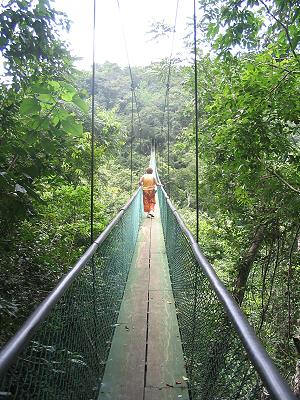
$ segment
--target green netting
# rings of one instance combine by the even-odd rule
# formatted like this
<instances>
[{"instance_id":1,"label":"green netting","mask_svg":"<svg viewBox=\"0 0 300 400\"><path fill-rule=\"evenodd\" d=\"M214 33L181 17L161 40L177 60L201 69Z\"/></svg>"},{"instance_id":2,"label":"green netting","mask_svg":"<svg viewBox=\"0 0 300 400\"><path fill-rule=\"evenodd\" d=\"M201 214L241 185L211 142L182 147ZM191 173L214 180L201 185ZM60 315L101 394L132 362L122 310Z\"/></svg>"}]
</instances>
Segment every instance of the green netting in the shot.
<instances>
[{"instance_id":1,"label":"green netting","mask_svg":"<svg viewBox=\"0 0 300 400\"><path fill-rule=\"evenodd\" d=\"M141 196L140 191L135 199L126 210L122 217L99 247L94 257L95 277L92 270L91 260L85 267L37 331L16 362L9 370L1 382L0 391L0 399L31 399L63 400L70 399L83 400L97 399L103 373L120 307L137 237L142 211Z\"/></svg>"},{"instance_id":2,"label":"green netting","mask_svg":"<svg viewBox=\"0 0 300 400\"><path fill-rule=\"evenodd\" d=\"M162 191L159 189L160 208L173 292L177 311L178 321L189 380L191 399L211 400L258 399L262 391L262 384L244 349L241 341L237 335L232 324L228 319L223 306L218 299L207 277L199 266L192 250L191 244L184 232L181 228Z\"/></svg>"}]
</instances>

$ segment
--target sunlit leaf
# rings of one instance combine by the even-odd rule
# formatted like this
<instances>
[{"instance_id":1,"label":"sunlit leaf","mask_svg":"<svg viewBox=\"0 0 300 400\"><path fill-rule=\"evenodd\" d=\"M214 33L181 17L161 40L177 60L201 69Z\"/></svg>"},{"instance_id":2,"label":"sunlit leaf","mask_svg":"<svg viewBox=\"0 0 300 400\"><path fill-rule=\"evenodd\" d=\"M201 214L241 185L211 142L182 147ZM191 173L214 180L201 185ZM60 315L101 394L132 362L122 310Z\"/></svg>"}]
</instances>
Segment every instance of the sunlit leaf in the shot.
<instances>
[{"instance_id":1,"label":"sunlit leaf","mask_svg":"<svg viewBox=\"0 0 300 400\"><path fill-rule=\"evenodd\" d=\"M54 101L54 97L53 99L52 95L48 94L40 94L39 96L39 100L45 103L51 103L51 105Z\"/></svg>"},{"instance_id":2,"label":"sunlit leaf","mask_svg":"<svg viewBox=\"0 0 300 400\"><path fill-rule=\"evenodd\" d=\"M62 127L64 131L72 135L73 136L82 136L83 133L83 129L82 124L76 122L73 117L72 118L71 116L66 119L62 121Z\"/></svg>"},{"instance_id":3,"label":"sunlit leaf","mask_svg":"<svg viewBox=\"0 0 300 400\"><path fill-rule=\"evenodd\" d=\"M67 102L71 102L73 98L74 94L72 92L68 92L61 95L62 100L66 101Z\"/></svg>"}]
</instances>

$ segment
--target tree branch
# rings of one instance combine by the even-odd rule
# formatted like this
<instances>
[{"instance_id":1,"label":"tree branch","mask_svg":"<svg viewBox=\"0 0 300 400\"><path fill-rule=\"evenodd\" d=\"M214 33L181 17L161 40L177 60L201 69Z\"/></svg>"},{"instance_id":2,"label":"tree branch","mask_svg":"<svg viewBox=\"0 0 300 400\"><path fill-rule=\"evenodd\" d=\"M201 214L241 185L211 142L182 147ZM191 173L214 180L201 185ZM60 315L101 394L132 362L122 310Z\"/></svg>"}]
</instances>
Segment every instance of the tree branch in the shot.
<instances>
[{"instance_id":1,"label":"tree branch","mask_svg":"<svg viewBox=\"0 0 300 400\"><path fill-rule=\"evenodd\" d=\"M273 169L267 166L265 162L260 158L258 156L258 160L265 166L266 170L274 176L275 176L283 183L293 191L299 194L300 194L300 190L296 188L295 188L288 182L277 172Z\"/></svg>"},{"instance_id":2,"label":"tree branch","mask_svg":"<svg viewBox=\"0 0 300 400\"><path fill-rule=\"evenodd\" d=\"M265 305L264 303L265 297L266 279L270 264L271 259L273 252L274 239L273 239L271 244L269 252L267 258L267 262L266 264L262 266L262 280L261 299L261 309L262 307L261 314L261 320L258 329L258 333L259 333L262 327L264 322L265 312L264 313Z\"/></svg>"},{"instance_id":3,"label":"tree branch","mask_svg":"<svg viewBox=\"0 0 300 400\"><path fill-rule=\"evenodd\" d=\"M284 82L287 77L295 71L288 71L280 80L270 91L270 93L272 93L278 89L280 85Z\"/></svg>"},{"instance_id":4,"label":"tree branch","mask_svg":"<svg viewBox=\"0 0 300 400\"><path fill-rule=\"evenodd\" d=\"M290 48L294 56L298 63L300 63L299 60L298 56L293 48L290 35L289 32L288 27L284 24L272 13L270 9L265 3L263 0L259 0L259 2L263 4L263 5L266 9L268 14L284 29L285 33L289 43Z\"/></svg>"},{"instance_id":5,"label":"tree branch","mask_svg":"<svg viewBox=\"0 0 300 400\"><path fill-rule=\"evenodd\" d=\"M300 229L300 224L299 224L291 246L290 248L289 257L288 276L287 288L288 300L288 336L290 339L291 335L291 289L292 269L292 255L295 245L296 244Z\"/></svg>"},{"instance_id":6,"label":"tree branch","mask_svg":"<svg viewBox=\"0 0 300 400\"><path fill-rule=\"evenodd\" d=\"M237 301L240 306L242 304L246 289L247 282L251 268L258 252L260 246L264 238L265 225L260 225L256 230L250 246L242 258L237 268L238 272L235 282L233 291L233 295Z\"/></svg>"},{"instance_id":7,"label":"tree branch","mask_svg":"<svg viewBox=\"0 0 300 400\"><path fill-rule=\"evenodd\" d=\"M295 188L284 179L279 173L274 170L269 168L269 167L266 166L266 168L269 172L275 176L283 183L293 191L299 194L300 194L300 190Z\"/></svg>"},{"instance_id":8,"label":"tree branch","mask_svg":"<svg viewBox=\"0 0 300 400\"><path fill-rule=\"evenodd\" d=\"M270 287L269 296L266 305L263 309L262 311L261 322L260 326L258 330L259 331L261 330L265 317L267 314L271 300L272 295L273 291L274 281L275 277L278 267L279 263L280 243L280 237L278 237L277 240L277 247L275 263L272 276L271 275Z\"/></svg>"},{"instance_id":9,"label":"tree branch","mask_svg":"<svg viewBox=\"0 0 300 400\"><path fill-rule=\"evenodd\" d=\"M14 156L9 166L8 167L6 172L8 173L9 171L15 167L16 162L18 158L18 155L14 155Z\"/></svg>"}]
</instances>

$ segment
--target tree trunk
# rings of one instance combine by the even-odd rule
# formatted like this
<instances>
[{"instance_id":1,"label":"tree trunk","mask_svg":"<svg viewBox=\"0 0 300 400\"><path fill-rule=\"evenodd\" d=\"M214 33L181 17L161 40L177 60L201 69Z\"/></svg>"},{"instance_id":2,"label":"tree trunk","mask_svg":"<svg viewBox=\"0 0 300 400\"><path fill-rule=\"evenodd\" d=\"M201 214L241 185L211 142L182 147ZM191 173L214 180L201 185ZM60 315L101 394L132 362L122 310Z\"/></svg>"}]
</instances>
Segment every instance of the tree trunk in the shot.
<instances>
[{"instance_id":1,"label":"tree trunk","mask_svg":"<svg viewBox=\"0 0 300 400\"><path fill-rule=\"evenodd\" d=\"M300 399L300 360L298 360L296 364L296 371L293 380L293 387L294 393L296 396L296 397ZM297 335L293 337L294 344L296 348L299 357L300 355L300 339L299 335Z\"/></svg>"},{"instance_id":2,"label":"tree trunk","mask_svg":"<svg viewBox=\"0 0 300 400\"><path fill-rule=\"evenodd\" d=\"M299 397L300 399L300 361L297 361L296 368L296 372L294 378L294 383L293 387L294 393L298 399Z\"/></svg>"},{"instance_id":3,"label":"tree trunk","mask_svg":"<svg viewBox=\"0 0 300 400\"><path fill-rule=\"evenodd\" d=\"M246 288L248 277L252 266L264 237L265 225L261 225L257 228L250 246L242 258L237 268L238 272L234 285L233 294L235 298L239 305L242 304Z\"/></svg>"}]
</instances>

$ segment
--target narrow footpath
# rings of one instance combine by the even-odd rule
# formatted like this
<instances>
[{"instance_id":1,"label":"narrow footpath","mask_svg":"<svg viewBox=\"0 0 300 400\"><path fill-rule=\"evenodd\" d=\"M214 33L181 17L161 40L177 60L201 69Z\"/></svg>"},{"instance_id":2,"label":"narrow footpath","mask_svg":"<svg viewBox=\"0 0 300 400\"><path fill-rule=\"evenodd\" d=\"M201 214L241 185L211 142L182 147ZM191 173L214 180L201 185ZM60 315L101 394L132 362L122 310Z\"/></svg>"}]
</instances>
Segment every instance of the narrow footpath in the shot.
<instances>
[{"instance_id":1,"label":"narrow footpath","mask_svg":"<svg viewBox=\"0 0 300 400\"><path fill-rule=\"evenodd\" d=\"M171 285L158 204L156 204L155 219L144 218L139 234L136 249L128 279L112 343L98 400L169 400L178 399L185 400L189 399L185 378L186 374Z\"/></svg>"}]
</instances>

